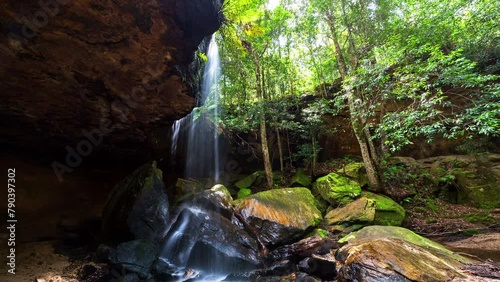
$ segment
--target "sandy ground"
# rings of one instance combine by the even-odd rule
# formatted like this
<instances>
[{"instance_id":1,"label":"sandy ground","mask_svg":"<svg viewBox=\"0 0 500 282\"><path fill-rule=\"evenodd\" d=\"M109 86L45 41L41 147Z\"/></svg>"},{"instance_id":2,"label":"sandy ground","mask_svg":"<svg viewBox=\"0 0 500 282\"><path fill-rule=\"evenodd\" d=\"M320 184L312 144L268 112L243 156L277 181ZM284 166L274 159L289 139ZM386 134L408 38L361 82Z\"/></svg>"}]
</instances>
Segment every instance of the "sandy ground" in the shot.
<instances>
[{"instance_id":1,"label":"sandy ground","mask_svg":"<svg viewBox=\"0 0 500 282\"><path fill-rule=\"evenodd\" d=\"M77 275L78 269L82 266L81 262L71 262L68 257L58 254L54 254L53 241L35 242L23 244L17 248L16 255L16 274L14 275L7 272L6 265L6 258L3 254L1 258L2 272L0 275L0 281L11 282L78 282ZM7 246L6 241L2 240L1 246Z\"/></svg>"}]
</instances>

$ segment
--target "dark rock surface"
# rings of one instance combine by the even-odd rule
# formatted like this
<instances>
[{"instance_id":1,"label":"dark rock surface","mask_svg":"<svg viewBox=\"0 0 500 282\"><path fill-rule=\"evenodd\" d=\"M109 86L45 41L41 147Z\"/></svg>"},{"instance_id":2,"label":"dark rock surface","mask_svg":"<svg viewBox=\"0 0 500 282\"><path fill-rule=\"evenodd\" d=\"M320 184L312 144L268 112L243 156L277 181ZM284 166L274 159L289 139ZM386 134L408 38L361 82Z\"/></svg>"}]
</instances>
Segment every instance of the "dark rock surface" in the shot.
<instances>
[{"instance_id":1,"label":"dark rock surface","mask_svg":"<svg viewBox=\"0 0 500 282\"><path fill-rule=\"evenodd\" d=\"M156 242L148 240L134 240L118 245L117 249L111 255L111 262L115 264L120 265L122 268L135 273L144 278L150 277L149 271L158 254L159 246Z\"/></svg>"},{"instance_id":2,"label":"dark rock surface","mask_svg":"<svg viewBox=\"0 0 500 282\"><path fill-rule=\"evenodd\" d=\"M97 140L104 122L111 131L107 132L97 149L104 155L126 159L134 158L145 159L144 153L149 151L155 143L155 130L169 126L173 121L186 115L194 105L194 79L189 75L197 75L196 66L191 64L196 57L194 54L203 38L215 32L220 26L220 0L165 1L151 0L142 1L122 0L49 0L45 1L29 0L23 1L7 0L0 3L1 34L0 41L0 95L2 102L0 106L0 142L51 154L57 153L64 154L65 145L75 146L79 141L88 139L82 131L92 132Z\"/></svg>"},{"instance_id":3,"label":"dark rock surface","mask_svg":"<svg viewBox=\"0 0 500 282\"><path fill-rule=\"evenodd\" d=\"M141 167L114 187L109 196L103 211L102 222L102 229L105 235L109 239L119 241L130 239L156 239L161 237L167 226L168 220L168 210L169 206L164 184L162 180L162 171L156 168L156 162L153 161Z\"/></svg>"}]
</instances>

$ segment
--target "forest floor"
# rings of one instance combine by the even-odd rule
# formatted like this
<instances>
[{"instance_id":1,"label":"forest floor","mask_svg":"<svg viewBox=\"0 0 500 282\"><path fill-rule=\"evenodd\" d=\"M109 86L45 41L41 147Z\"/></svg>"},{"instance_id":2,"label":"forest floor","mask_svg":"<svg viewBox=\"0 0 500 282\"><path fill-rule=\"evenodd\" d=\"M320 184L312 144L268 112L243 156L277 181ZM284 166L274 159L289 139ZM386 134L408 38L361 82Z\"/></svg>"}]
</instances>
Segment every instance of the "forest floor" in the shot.
<instances>
[{"instance_id":1,"label":"forest floor","mask_svg":"<svg viewBox=\"0 0 500 282\"><path fill-rule=\"evenodd\" d=\"M419 205L405 205L405 210L407 215L404 223L404 227L408 228L419 234L434 240L444 245L448 248L456 252L482 260L488 260L500 263L500 209L491 209L487 210L456 204L452 204L440 199L435 199L433 203L432 207Z\"/></svg>"}]
</instances>

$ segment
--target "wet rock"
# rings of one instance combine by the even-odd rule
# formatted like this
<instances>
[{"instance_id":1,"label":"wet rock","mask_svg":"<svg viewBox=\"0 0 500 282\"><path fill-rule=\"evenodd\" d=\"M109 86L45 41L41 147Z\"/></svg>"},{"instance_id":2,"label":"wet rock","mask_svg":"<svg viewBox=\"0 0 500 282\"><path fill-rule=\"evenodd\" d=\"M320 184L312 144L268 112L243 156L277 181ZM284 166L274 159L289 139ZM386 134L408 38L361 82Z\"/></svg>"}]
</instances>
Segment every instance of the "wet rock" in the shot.
<instances>
[{"instance_id":1,"label":"wet rock","mask_svg":"<svg viewBox=\"0 0 500 282\"><path fill-rule=\"evenodd\" d=\"M153 241L141 239L119 244L117 248L111 255L111 262L122 267L128 271L136 273L143 278L147 278L149 275L150 268L157 257L159 252L159 244Z\"/></svg>"},{"instance_id":2,"label":"wet rock","mask_svg":"<svg viewBox=\"0 0 500 282\"><path fill-rule=\"evenodd\" d=\"M151 268L151 273L153 274L154 278L160 281L170 281L174 279L172 278L176 276L180 276L184 273L183 272L181 273L178 268L162 259L163 258L157 258L159 259L155 260Z\"/></svg>"},{"instance_id":3,"label":"wet rock","mask_svg":"<svg viewBox=\"0 0 500 282\"><path fill-rule=\"evenodd\" d=\"M299 262L298 267L299 270L306 273L320 278L329 281L334 280L337 274L336 269L336 264L335 259L331 253L322 256L314 254L310 257L308 257Z\"/></svg>"},{"instance_id":4,"label":"wet rock","mask_svg":"<svg viewBox=\"0 0 500 282\"><path fill-rule=\"evenodd\" d=\"M311 183L312 183L311 178L309 175L307 175L303 169L298 169L294 176L292 178L291 183L291 187L310 187Z\"/></svg>"},{"instance_id":5,"label":"wet rock","mask_svg":"<svg viewBox=\"0 0 500 282\"><path fill-rule=\"evenodd\" d=\"M162 255L167 261L179 267L183 267L187 265L193 267L197 266L203 269L208 269L211 267L226 268L228 273L254 267L261 262L261 255L256 241L247 233L238 226L233 224L231 220L213 211L194 206L183 208L164 239ZM208 261L206 257L212 257Z\"/></svg>"},{"instance_id":6,"label":"wet rock","mask_svg":"<svg viewBox=\"0 0 500 282\"><path fill-rule=\"evenodd\" d=\"M343 205L347 204L351 202L361 194L361 189L360 185L356 182L340 175L335 173L331 173L327 175L317 179L316 184L316 188L321 196L333 206Z\"/></svg>"},{"instance_id":7,"label":"wet rock","mask_svg":"<svg viewBox=\"0 0 500 282\"><path fill-rule=\"evenodd\" d=\"M122 277L121 277L119 281L122 282L139 282L140 280L139 276L137 274L131 273L129 273Z\"/></svg>"},{"instance_id":8,"label":"wet rock","mask_svg":"<svg viewBox=\"0 0 500 282\"><path fill-rule=\"evenodd\" d=\"M168 201L162 177L162 171L156 168L156 161L145 165L138 169L114 187L108 198L103 211L102 220L102 228L103 232L109 239L119 241L125 241L131 239L152 239L160 237L165 228L168 221Z\"/></svg>"},{"instance_id":9,"label":"wet rock","mask_svg":"<svg viewBox=\"0 0 500 282\"><path fill-rule=\"evenodd\" d=\"M258 235L261 242L269 247L290 242L304 235L306 231L311 229L317 225L321 220L321 214L315 205L315 200L310 191L305 188L281 188L258 193L239 200L235 201L237 212L241 215L245 222L255 230Z\"/></svg>"},{"instance_id":10,"label":"wet rock","mask_svg":"<svg viewBox=\"0 0 500 282\"><path fill-rule=\"evenodd\" d=\"M338 170L337 169L337 173L345 175L356 181L362 187L368 186L369 182L368 176L367 174L363 163L349 163L342 168Z\"/></svg>"},{"instance_id":11,"label":"wet rock","mask_svg":"<svg viewBox=\"0 0 500 282\"><path fill-rule=\"evenodd\" d=\"M381 225L400 226L405 218L405 211L403 207L390 198L386 196L364 191L362 192L362 196L374 201L375 203L375 216L372 224Z\"/></svg>"},{"instance_id":12,"label":"wet rock","mask_svg":"<svg viewBox=\"0 0 500 282\"><path fill-rule=\"evenodd\" d=\"M277 261L282 261L286 260L293 261L297 263L306 257L310 257L314 255L325 255L338 248L342 245L337 242L337 241L329 238L313 237L309 237L292 244L279 247L268 254L266 261L270 263Z\"/></svg>"},{"instance_id":13,"label":"wet rock","mask_svg":"<svg viewBox=\"0 0 500 282\"><path fill-rule=\"evenodd\" d=\"M226 277L223 281L228 282L234 282L239 281L237 282L255 281L255 278L257 275L255 271L251 271L249 272L244 272L232 273Z\"/></svg>"},{"instance_id":14,"label":"wet rock","mask_svg":"<svg viewBox=\"0 0 500 282\"><path fill-rule=\"evenodd\" d=\"M234 212L234 208L232 204L233 200L230 193L225 186L218 184L207 190L197 195L192 199L188 201L186 205L193 207L197 207L204 210L208 210L213 211L222 215L227 218L231 219Z\"/></svg>"},{"instance_id":15,"label":"wet rock","mask_svg":"<svg viewBox=\"0 0 500 282\"><path fill-rule=\"evenodd\" d=\"M298 272L283 276L268 276L256 277L255 280L257 282L281 282L287 281L308 282L321 282L321 279L314 277L302 272Z\"/></svg>"},{"instance_id":16,"label":"wet rock","mask_svg":"<svg viewBox=\"0 0 500 282\"><path fill-rule=\"evenodd\" d=\"M353 202L348 204L341 208L335 209L331 211L326 215L324 219L324 223L329 226L328 228L329 232L338 233L346 231L354 231L364 226L372 224L374 221L376 210L375 205L376 205L374 200L368 199L365 196Z\"/></svg>"}]
</instances>

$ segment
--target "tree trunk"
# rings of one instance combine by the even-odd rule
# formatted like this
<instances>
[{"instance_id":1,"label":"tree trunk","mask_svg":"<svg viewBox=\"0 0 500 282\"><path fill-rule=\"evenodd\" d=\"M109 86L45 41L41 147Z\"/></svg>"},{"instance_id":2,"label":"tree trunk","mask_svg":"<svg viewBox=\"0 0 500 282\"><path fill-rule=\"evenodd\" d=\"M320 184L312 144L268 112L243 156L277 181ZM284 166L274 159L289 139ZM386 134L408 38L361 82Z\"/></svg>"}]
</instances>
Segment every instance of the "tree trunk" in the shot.
<instances>
[{"instance_id":1,"label":"tree trunk","mask_svg":"<svg viewBox=\"0 0 500 282\"><path fill-rule=\"evenodd\" d=\"M272 167L270 159L267 136L267 131L265 114L263 106L263 94L261 72L260 66L259 59L252 46L251 43L244 41L243 45L247 50L252 57L255 69L258 101L260 106L259 121L260 119L260 129L261 143L263 155L263 159L266 177L268 189L273 189L273 180Z\"/></svg>"},{"instance_id":2,"label":"tree trunk","mask_svg":"<svg viewBox=\"0 0 500 282\"><path fill-rule=\"evenodd\" d=\"M343 87L347 95L351 122L355 135L360 147L363 160L370 184L373 189L377 191L380 190L380 182L378 177L378 173L371 157L368 142L364 137L363 126L364 126L356 116L355 114L356 110L355 103L354 90L349 88ZM335 21L335 19L332 14L327 14L327 18L332 35L334 45L340 73L343 81L345 81L347 76L347 67L337 36Z\"/></svg>"},{"instance_id":3,"label":"tree trunk","mask_svg":"<svg viewBox=\"0 0 500 282\"><path fill-rule=\"evenodd\" d=\"M316 139L314 135L312 135L312 141L313 157L311 169L311 175L315 175L316 168L317 162L317 152L316 143Z\"/></svg>"},{"instance_id":4,"label":"tree trunk","mask_svg":"<svg viewBox=\"0 0 500 282\"><path fill-rule=\"evenodd\" d=\"M280 133L278 128L276 128L277 140L279 153L280 165L280 171L283 172L284 170L284 162L282 146L281 141Z\"/></svg>"}]
</instances>

